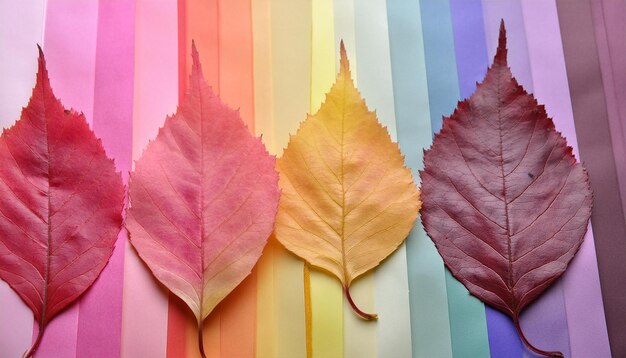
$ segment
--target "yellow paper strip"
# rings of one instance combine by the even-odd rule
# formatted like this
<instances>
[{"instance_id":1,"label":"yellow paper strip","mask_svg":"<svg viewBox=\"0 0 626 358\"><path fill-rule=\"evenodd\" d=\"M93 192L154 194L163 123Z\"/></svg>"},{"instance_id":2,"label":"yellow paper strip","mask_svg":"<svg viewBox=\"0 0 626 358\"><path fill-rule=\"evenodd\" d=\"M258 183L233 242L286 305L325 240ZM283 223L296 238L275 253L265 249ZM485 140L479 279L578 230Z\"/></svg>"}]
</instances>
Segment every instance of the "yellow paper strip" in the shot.
<instances>
[{"instance_id":1,"label":"yellow paper strip","mask_svg":"<svg viewBox=\"0 0 626 358\"><path fill-rule=\"evenodd\" d=\"M288 142L290 134L295 132L309 108L310 92L309 86L311 62L311 0L300 1L284 0L271 1L271 28L273 100L273 140L275 153L280 155ZM297 358L306 356L306 342L303 273L303 261L285 249L278 243L274 243L276 248L273 253L274 279L274 297L275 331L273 342L275 351L273 357L282 357Z\"/></svg>"},{"instance_id":2,"label":"yellow paper strip","mask_svg":"<svg viewBox=\"0 0 626 358\"><path fill-rule=\"evenodd\" d=\"M344 300L343 322L344 326L344 357L377 358L377 321L365 321L355 314L348 302ZM354 0L334 0L334 27L336 48L338 48L340 40L344 41L350 63L351 73L354 80L358 86L357 76L358 72L356 50L355 17ZM375 287L374 272L369 272L354 282L350 289L351 295L360 308L366 312L375 312ZM340 63L338 51L335 56L336 63Z\"/></svg>"},{"instance_id":3,"label":"yellow paper strip","mask_svg":"<svg viewBox=\"0 0 626 358\"><path fill-rule=\"evenodd\" d=\"M276 154L273 141L274 136L272 123L273 107L272 85L271 24L270 16L271 12L270 0L253 0L251 4L252 10L253 44L254 104L255 132L262 137L263 142L271 154ZM270 238L257 265L257 325L256 356L260 358L269 358L276 357L274 338L276 334L274 297L274 252L276 251L274 239Z\"/></svg>"},{"instance_id":4,"label":"yellow paper strip","mask_svg":"<svg viewBox=\"0 0 626 358\"><path fill-rule=\"evenodd\" d=\"M310 273L311 314L312 324L311 328L312 348L312 358L344 357L343 344L343 296L342 287L339 281L326 273L311 268ZM325 99L325 95L330 89L336 77L335 62L335 51L333 13L333 0L316 0L312 2L311 17L311 82L310 113L315 113Z\"/></svg>"}]
</instances>

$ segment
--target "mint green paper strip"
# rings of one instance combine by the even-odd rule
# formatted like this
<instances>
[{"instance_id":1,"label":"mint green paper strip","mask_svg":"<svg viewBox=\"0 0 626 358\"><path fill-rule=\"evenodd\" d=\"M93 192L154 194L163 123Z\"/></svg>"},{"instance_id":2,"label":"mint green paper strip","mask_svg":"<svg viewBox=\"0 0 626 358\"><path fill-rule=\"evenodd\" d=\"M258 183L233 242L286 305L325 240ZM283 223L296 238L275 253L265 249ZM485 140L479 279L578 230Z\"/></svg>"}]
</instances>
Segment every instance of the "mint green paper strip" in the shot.
<instances>
[{"instance_id":1,"label":"mint green paper strip","mask_svg":"<svg viewBox=\"0 0 626 358\"><path fill-rule=\"evenodd\" d=\"M415 179L419 180L419 170L423 168L423 149L427 149L432 143L432 133L423 36L419 0L398 1L388 0L387 6L396 119L400 149L405 156L406 163L411 169ZM433 244L424 231L419 220L406 241L410 295L412 350L413 357L452 357L451 337L445 271L442 260Z\"/></svg>"},{"instance_id":2,"label":"mint green paper strip","mask_svg":"<svg viewBox=\"0 0 626 358\"><path fill-rule=\"evenodd\" d=\"M370 110L375 110L379 121L387 128L392 139L396 141L396 127L387 18L386 0L371 0L367 1L355 1L356 52L358 59L358 86ZM377 351L379 357L412 357L408 278L405 245L403 244L375 269L375 306L379 319L375 323L377 331Z\"/></svg>"},{"instance_id":3,"label":"mint green paper strip","mask_svg":"<svg viewBox=\"0 0 626 358\"><path fill-rule=\"evenodd\" d=\"M439 132L442 122L442 116L448 116L453 112L459 98L459 91L451 16L449 2L438 0L420 0L423 30L431 114L431 121L434 132ZM466 288L460 283L446 269L446 282L452 342L452 351L455 358L466 357L470 358L489 357L489 345L484 304L469 294Z\"/></svg>"}]
</instances>

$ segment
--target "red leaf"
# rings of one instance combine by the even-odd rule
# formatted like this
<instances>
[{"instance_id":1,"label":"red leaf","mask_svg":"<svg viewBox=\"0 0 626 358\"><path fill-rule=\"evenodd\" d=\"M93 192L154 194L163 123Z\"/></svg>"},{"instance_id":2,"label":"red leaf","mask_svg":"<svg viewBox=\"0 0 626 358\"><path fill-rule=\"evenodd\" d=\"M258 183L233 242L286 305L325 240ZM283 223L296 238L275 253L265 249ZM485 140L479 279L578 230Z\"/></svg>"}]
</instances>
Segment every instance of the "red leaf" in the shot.
<instances>
[{"instance_id":1,"label":"red leaf","mask_svg":"<svg viewBox=\"0 0 626 358\"><path fill-rule=\"evenodd\" d=\"M444 118L443 127L424 157L425 167L421 173L423 206L421 212L425 228L451 272L475 296L512 317L524 342L535 352L546 355L561 356L561 352L545 352L530 346L519 327L519 313L563 273L582 242L591 210L592 197L586 172L576 160L562 135L556 131L544 108L518 84L507 65L506 33L502 22L498 50L484 80L469 99L460 103L450 118Z\"/></svg>"},{"instance_id":2,"label":"red leaf","mask_svg":"<svg viewBox=\"0 0 626 358\"><path fill-rule=\"evenodd\" d=\"M273 227L279 198L278 175L275 170L275 158L269 154L259 139L251 135L236 111L229 108L216 96L203 78L197 52L193 46L193 65L186 97L174 116L167 118L156 139L148 145L131 176L130 189L131 206L126 222L133 245L156 277L191 308L202 330L202 322L221 300L231 292L249 273L259 258Z\"/></svg>"},{"instance_id":3,"label":"red leaf","mask_svg":"<svg viewBox=\"0 0 626 358\"><path fill-rule=\"evenodd\" d=\"M0 209L0 277L12 287L33 312L35 320L39 323L39 335L28 355L32 355L37 348L46 326L55 315L74 301L92 285L110 258L122 222L123 184L112 160L107 157L100 141L90 129L83 115L64 108L51 89L43 55L40 48L39 66L37 81L28 105L14 126L4 131L0 139Z\"/></svg>"}]
</instances>

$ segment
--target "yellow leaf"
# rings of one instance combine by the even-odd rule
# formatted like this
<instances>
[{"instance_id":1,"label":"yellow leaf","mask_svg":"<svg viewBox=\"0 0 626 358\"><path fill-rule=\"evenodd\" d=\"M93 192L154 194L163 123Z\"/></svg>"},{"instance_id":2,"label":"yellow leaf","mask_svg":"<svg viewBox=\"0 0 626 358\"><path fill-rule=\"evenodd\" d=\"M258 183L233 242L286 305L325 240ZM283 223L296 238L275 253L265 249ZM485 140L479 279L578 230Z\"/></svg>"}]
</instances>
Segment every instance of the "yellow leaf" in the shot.
<instances>
[{"instance_id":1,"label":"yellow leaf","mask_svg":"<svg viewBox=\"0 0 626 358\"><path fill-rule=\"evenodd\" d=\"M291 136L289 143L277 165L280 176L279 183L282 191L275 229L276 238L288 249L314 266L330 273L339 279L352 306L363 318L372 319L377 317L362 312L353 304L348 290L353 280L376 266L394 251L405 240L417 216L421 203L410 170L406 168L397 144L392 142L386 129L378 121L374 112L369 111L352 80L344 46L342 41L340 71L335 82L318 112L304 121L295 136Z\"/></svg>"}]
</instances>

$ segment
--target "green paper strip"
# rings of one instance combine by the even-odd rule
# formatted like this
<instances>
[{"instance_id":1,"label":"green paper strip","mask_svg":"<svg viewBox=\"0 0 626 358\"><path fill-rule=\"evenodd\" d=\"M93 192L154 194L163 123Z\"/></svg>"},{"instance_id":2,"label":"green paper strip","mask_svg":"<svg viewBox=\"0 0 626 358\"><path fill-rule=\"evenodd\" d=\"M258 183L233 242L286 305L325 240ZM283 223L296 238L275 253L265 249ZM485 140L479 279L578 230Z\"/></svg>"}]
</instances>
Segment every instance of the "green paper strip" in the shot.
<instances>
[{"instance_id":1,"label":"green paper strip","mask_svg":"<svg viewBox=\"0 0 626 358\"><path fill-rule=\"evenodd\" d=\"M399 143L407 164L412 170L414 177L419 180L418 170L423 168L423 150L431 146L432 138L424 46L419 0L412 0L402 2L387 0L390 44L396 116ZM424 232L421 222L417 222L406 243L410 294L411 330L413 347L412 351L413 357L452 357L451 337L445 274L443 263L434 245Z\"/></svg>"},{"instance_id":2,"label":"green paper strip","mask_svg":"<svg viewBox=\"0 0 626 358\"><path fill-rule=\"evenodd\" d=\"M358 68L359 88L370 110L375 110L379 121L387 128L392 139L396 141L396 127L390 54L387 17L387 9L385 0L372 0L365 2L355 2L356 51L358 59ZM378 315L377 328L377 352L379 357L411 357L411 334L406 255L406 248L403 244L375 270L375 304Z\"/></svg>"}]
</instances>

